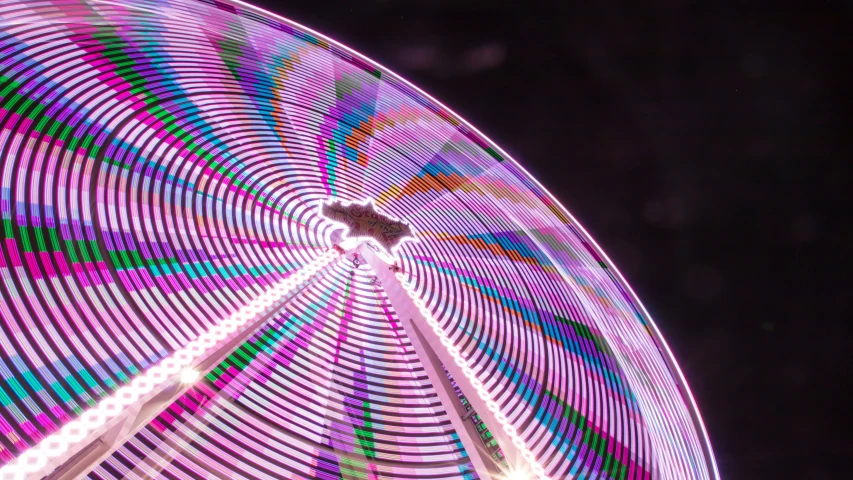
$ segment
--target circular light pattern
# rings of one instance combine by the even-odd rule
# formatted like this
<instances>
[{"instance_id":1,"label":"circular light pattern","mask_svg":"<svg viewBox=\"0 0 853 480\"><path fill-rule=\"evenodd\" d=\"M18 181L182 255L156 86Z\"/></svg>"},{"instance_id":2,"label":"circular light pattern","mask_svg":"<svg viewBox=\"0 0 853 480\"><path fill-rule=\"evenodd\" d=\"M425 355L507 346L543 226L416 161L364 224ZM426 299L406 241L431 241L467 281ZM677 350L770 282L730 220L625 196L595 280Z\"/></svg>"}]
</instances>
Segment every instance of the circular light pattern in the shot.
<instances>
[{"instance_id":1,"label":"circular light pattern","mask_svg":"<svg viewBox=\"0 0 853 480\"><path fill-rule=\"evenodd\" d=\"M229 476L283 478L292 476L326 478L354 477L435 478L473 477L474 471L425 372L383 291L371 283L371 272L344 261L301 293L195 387L92 472L91 478L120 478L129 474L156 477L163 466L144 463L143 458L166 458L170 466L194 478L206 478L228 470ZM166 445L186 443L181 450L164 456Z\"/></svg>"},{"instance_id":2,"label":"circular light pattern","mask_svg":"<svg viewBox=\"0 0 853 480\"><path fill-rule=\"evenodd\" d=\"M195 383L199 375L198 371L192 368L181 368L192 364L203 356L208 349L246 325L248 321L269 309L291 291L280 287L286 282L282 282L266 293L256 298L228 318L221 321L169 357L147 370L119 388L111 396L100 401L97 406L85 412L78 418L67 423L58 430L9 464L0 468L0 478L19 478L25 474L36 473L51 459L66 453L71 442L77 442L90 435L109 420L118 416L127 408L135 403L144 401L154 390L157 386L164 384L180 370L178 380L182 383ZM330 250L310 263L311 270L316 271L325 266L338 255ZM38 461L29 462L28 455ZM273 291L277 291L278 295L269 295Z\"/></svg>"},{"instance_id":3,"label":"circular light pattern","mask_svg":"<svg viewBox=\"0 0 853 480\"><path fill-rule=\"evenodd\" d=\"M683 378L655 327L618 272L571 216L512 159L446 108L384 68L307 29L240 2L209 0L39 0L0 3L0 216L4 226L0 246L0 463L17 472L35 472L170 378L186 378L193 361L307 281L306 289L277 310L255 335L91 473L92 479L157 474L191 479L212 474L249 478L314 477L477 477L466 450L452 426L382 287L368 266L337 258L332 239L338 227L318 214L320 202L372 200L379 211L412 225L418 240L401 244L388 260L400 267L397 277L426 321L431 348L446 350L487 409L476 412L511 439L524 458L512 473L552 478L718 478L707 436Z\"/></svg>"}]
</instances>

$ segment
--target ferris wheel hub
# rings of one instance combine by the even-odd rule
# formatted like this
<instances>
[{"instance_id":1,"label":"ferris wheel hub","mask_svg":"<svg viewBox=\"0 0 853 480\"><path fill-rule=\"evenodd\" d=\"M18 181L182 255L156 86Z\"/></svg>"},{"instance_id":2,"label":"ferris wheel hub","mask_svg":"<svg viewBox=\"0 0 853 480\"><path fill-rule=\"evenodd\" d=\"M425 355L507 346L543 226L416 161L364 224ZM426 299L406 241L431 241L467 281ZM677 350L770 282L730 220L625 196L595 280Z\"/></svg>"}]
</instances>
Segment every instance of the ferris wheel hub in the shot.
<instances>
[{"instance_id":1,"label":"ferris wheel hub","mask_svg":"<svg viewBox=\"0 0 853 480\"><path fill-rule=\"evenodd\" d=\"M332 223L343 228L343 233L336 229L333 239L334 243L343 242L350 240L366 242L378 247L386 254L393 254L403 241L416 239L414 232L409 224L380 211L371 199L367 199L360 202L348 202L336 199L321 202L319 210L320 216Z\"/></svg>"}]
</instances>

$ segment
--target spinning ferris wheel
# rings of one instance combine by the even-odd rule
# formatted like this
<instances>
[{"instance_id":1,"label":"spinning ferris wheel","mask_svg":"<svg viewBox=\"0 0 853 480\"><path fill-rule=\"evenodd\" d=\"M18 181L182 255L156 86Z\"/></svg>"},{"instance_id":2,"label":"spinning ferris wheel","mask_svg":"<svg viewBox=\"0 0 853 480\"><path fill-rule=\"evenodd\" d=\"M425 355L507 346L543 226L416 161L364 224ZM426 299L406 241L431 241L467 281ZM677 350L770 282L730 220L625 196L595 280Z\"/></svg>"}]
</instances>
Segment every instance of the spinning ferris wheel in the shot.
<instances>
[{"instance_id":1,"label":"spinning ferris wheel","mask_svg":"<svg viewBox=\"0 0 853 480\"><path fill-rule=\"evenodd\" d=\"M706 433L683 377L650 318L615 268L568 212L514 160L447 108L381 66L308 29L241 2L212 0L1 0L0 5L0 209L4 235L0 248L0 475L4 478L449 478L718 479Z\"/></svg>"}]
</instances>

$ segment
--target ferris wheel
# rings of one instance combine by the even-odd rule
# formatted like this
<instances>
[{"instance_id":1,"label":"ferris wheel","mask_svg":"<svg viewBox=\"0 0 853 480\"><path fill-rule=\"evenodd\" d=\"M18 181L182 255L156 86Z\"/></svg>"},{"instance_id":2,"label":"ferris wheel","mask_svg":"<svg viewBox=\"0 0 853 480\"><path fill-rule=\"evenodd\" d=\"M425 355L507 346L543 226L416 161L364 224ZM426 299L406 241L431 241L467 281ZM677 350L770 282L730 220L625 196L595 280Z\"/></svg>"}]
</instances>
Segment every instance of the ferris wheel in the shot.
<instances>
[{"instance_id":1,"label":"ferris wheel","mask_svg":"<svg viewBox=\"0 0 853 480\"><path fill-rule=\"evenodd\" d=\"M0 0L0 213L4 225L0 245L0 478L268 478L719 479L709 441L685 380L652 320L615 267L565 208L505 152L446 107L384 67L307 28L242 2L221 0Z\"/></svg>"}]
</instances>

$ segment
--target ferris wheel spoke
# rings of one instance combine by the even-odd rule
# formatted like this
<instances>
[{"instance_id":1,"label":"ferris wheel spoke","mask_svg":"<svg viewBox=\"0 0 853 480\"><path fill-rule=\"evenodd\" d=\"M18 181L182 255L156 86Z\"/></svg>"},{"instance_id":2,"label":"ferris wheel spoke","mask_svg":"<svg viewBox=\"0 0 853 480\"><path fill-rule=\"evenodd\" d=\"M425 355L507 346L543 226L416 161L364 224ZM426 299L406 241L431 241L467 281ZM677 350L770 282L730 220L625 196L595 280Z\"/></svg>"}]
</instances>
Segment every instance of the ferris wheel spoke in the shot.
<instances>
[{"instance_id":1,"label":"ferris wheel spoke","mask_svg":"<svg viewBox=\"0 0 853 480\"><path fill-rule=\"evenodd\" d=\"M231 315L127 384L86 412L78 419L70 422L16 459L0 468L0 478L40 478L46 475L52 480L79 478L90 471L189 390L202 377L219 364L258 330L276 312L325 274L334 261L350 252L331 249L276 284ZM34 461L40 467L34 468Z\"/></svg>"},{"instance_id":2,"label":"ferris wheel spoke","mask_svg":"<svg viewBox=\"0 0 853 480\"><path fill-rule=\"evenodd\" d=\"M506 476L509 472L495 461L479 439L480 435L472 419L472 412L476 412L499 445L509 464L510 471L529 470L522 452L505 431L492 411L496 409L484 399L480 389L474 388L481 383L472 376L469 368L463 368L464 362L459 356L458 350L438 334L441 330L425 309L416 303L423 303L414 292L409 293L395 273L394 268L383 261L372 249L362 245L359 252L374 271L398 316L426 372L449 416L479 475L483 478ZM464 408L448 377L447 372L453 378L461 392L473 408L470 412Z\"/></svg>"}]
</instances>

